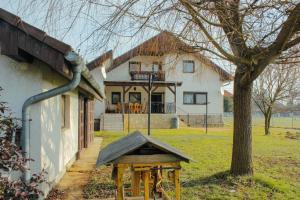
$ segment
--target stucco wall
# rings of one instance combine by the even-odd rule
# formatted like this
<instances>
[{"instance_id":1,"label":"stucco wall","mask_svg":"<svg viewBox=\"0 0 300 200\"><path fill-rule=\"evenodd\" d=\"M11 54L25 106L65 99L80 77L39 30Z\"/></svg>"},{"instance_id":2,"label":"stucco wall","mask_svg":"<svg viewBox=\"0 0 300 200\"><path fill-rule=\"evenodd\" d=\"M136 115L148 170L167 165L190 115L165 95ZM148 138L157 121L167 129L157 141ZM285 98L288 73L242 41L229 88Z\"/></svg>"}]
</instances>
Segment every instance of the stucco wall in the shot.
<instances>
[{"instance_id":1,"label":"stucco wall","mask_svg":"<svg viewBox=\"0 0 300 200\"><path fill-rule=\"evenodd\" d=\"M61 96L57 96L31 106L30 109L30 117L32 120L30 123L30 157L35 160L30 167L32 173L36 173L44 169L48 172L48 181L53 184L59 179L66 169L66 164L72 162L78 149L78 143L77 139L78 133L78 91L75 90L66 94L70 96L70 106L71 110L70 117L70 128L63 130L61 127ZM5 56L0 55L0 85L4 90L1 95L1 101L6 101L13 112L13 115L18 118L21 118L21 111L24 101L29 97L39 93L61 85L67 82L67 81L49 68L41 63L36 61L32 64L26 64L17 62ZM44 190L47 195L49 188L45 183Z\"/></svg>"},{"instance_id":2,"label":"stucco wall","mask_svg":"<svg viewBox=\"0 0 300 200\"><path fill-rule=\"evenodd\" d=\"M177 101L177 114L185 114L189 113L194 114L205 114L205 105L187 105L183 104L183 92L208 92L208 114L223 114L223 96L221 93L221 88L223 84L220 80L219 74L213 70L209 67L202 64L193 54L175 55L170 54L162 57L148 56L139 56L132 59L122 64L118 67L111 71L107 73L107 80L116 81L130 81L129 68L129 62L132 61L142 61L142 70L147 71L152 69L152 63L154 62L161 61L163 64L163 69L166 73L166 81L173 81L182 82L182 86L177 87L177 93L176 97ZM195 73L182 73L183 69L183 60L195 60ZM159 89L165 93L165 103L170 103L174 102L174 95L170 90L166 89ZM111 94L112 90L117 91L123 91L119 88L115 87L106 87L107 100L110 104L111 100ZM144 89L137 87L137 92ZM144 98L144 96L142 92L142 102ZM155 91L159 93L159 90Z\"/></svg>"}]
</instances>

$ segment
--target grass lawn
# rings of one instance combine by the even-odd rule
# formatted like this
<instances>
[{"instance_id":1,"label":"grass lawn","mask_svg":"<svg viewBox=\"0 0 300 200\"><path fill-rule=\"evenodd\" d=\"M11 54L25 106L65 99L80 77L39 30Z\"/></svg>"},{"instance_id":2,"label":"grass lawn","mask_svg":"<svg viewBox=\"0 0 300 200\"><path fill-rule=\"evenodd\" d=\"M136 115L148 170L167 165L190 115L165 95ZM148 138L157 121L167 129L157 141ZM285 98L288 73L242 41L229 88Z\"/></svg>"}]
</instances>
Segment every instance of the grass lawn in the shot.
<instances>
[{"instance_id":1,"label":"grass lawn","mask_svg":"<svg viewBox=\"0 0 300 200\"><path fill-rule=\"evenodd\" d=\"M209 133L206 135L202 129L191 129L193 128L174 130L152 130L152 136L161 140L177 148L192 158L196 161L189 164L183 163L181 176L182 196L182 200L212 199L300 199L300 146L299 133L294 130L290 130L275 128L271 129L271 136L264 136L263 131L263 127L254 126L253 135L253 157L255 174L253 178L245 177L232 177L227 173L230 168L232 144L232 126L225 126L227 127L209 129ZM92 180L85 188L85 193L87 198L96 198L113 195L113 183L110 179L111 168L104 166L94 172ZM121 132L97 132L96 135L104 138L104 146L126 134Z\"/></svg>"}]
</instances>

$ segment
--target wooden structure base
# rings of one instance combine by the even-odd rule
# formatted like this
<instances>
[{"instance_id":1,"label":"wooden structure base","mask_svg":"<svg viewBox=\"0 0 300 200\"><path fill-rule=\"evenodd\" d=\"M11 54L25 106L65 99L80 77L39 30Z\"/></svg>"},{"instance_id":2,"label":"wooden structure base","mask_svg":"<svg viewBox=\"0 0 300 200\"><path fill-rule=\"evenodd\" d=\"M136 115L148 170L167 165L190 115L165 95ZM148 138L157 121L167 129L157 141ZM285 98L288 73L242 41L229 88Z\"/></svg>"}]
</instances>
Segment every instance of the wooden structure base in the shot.
<instances>
[{"instance_id":1,"label":"wooden structure base","mask_svg":"<svg viewBox=\"0 0 300 200\"><path fill-rule=\"evenodd\" d=\"M155 155L143 156L145 160L142 164L141 160L141 156L136 155L136 159L134 159L135 155L125 156L121 159L116 161L113 166L113 177L115 181L116 187L116 200L138 200L142 199L147 200L153 199L152 192L154 192L159 196L155 199L170 199L165 192L161 185L163 180L162 173L165 169L169 171L169 177L175 185L175 190L176 200L180 200L180 170L181 168L179 160L174 159L171 155L168 163L168 154L165 155ZM125 193L123 185L123 176L126 169L131 169L131 186L130 190L131 196L129 197L125 196ZM146 158L152 158L150 160ZM159 162L160 159L163 162ZM144 187L141 187L142 183ZM140 195L143 193L143 196Z\"/></svg>"}]
</instances>

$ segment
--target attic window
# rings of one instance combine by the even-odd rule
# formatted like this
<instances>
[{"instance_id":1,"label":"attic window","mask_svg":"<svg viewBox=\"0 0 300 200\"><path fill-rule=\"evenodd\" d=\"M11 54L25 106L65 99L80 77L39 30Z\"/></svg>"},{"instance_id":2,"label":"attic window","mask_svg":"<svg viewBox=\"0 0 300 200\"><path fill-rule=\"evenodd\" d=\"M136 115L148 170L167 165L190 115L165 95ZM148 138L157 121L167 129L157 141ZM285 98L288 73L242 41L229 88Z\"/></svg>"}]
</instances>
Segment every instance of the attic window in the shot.
<instances>
[{"instance_id":1,"label":"attic window","mask_svg":"<svg viewBox=\"0 0 300 200\"><path fill-rule=\"evenodd\" d=\"M141 62L132 61L130 62L129 63L129 72L141 71Z\"/></svg>"},{"instance_id":2,"label":"attic window","mask_svg":"<svg viewBox=\"0 0 300 200\"><path fill-rule=\"evenodd\" d=\"M184 60L183 63L183 73L194 73L195 69L195 64L193 60Z\"/></svg>"}]
</instances>

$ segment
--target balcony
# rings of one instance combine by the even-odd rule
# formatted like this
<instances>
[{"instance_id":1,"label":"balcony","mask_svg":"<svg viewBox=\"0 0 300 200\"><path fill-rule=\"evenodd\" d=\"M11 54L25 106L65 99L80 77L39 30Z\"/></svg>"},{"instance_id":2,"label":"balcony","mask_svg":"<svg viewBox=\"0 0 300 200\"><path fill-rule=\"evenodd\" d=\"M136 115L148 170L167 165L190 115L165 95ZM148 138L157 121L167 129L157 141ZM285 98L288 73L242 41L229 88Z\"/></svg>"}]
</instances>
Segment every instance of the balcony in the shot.
<instances>
[{"instance_id":1,"label":"balcony","mask_svg":"<svg viewBox=\"0 0 300 200\"><path fill-rule=\"evenodd\" d=\"M148 80L149 78L149 74L152 73L153 75L153 81L165 81L165 72L163 71L154 72L144 71L132 71L130 72L131 80Z\"/></svg>"}]
</instances>

